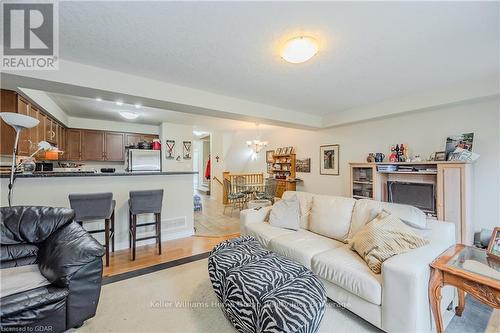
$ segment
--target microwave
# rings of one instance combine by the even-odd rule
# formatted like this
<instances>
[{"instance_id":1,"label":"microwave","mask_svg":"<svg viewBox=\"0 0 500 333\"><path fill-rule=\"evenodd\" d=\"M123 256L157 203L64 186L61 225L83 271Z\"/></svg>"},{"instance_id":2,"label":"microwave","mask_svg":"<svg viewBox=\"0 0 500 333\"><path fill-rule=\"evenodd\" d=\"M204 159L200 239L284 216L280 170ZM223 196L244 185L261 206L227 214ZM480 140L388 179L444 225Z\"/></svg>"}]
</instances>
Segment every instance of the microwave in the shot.
<instances>
[{"instance_id":1,"label":"microwave","mask_svg":"<svg viewBox=\"0 0 500 333\"><path fill-rule=\"evenodd\" d=\"M130 149L128 149L127 154L127 171L161 171L161 150Z\"/></svg>"}]
</instances>

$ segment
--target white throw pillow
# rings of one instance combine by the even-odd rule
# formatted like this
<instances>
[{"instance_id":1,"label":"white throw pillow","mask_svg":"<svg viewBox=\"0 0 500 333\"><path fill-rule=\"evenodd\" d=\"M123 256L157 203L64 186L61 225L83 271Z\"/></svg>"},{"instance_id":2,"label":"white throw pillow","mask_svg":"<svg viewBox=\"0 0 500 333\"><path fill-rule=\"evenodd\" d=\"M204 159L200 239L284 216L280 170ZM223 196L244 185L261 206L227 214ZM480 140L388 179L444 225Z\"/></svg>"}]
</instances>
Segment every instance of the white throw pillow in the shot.
<instances>
[{"instance_id":1,"label":"white throw pillow","mask_svg":"<svg viewBox=\"0 0 500 333\"><path fill-rule=\"evenodd\" d=\"M297 230L300 228L299 207L299 202L296 196L288 199L284 199L277 202L273 205L270 215L269 221L272 226L295 230Z\"/></svg>"}]
</instances>

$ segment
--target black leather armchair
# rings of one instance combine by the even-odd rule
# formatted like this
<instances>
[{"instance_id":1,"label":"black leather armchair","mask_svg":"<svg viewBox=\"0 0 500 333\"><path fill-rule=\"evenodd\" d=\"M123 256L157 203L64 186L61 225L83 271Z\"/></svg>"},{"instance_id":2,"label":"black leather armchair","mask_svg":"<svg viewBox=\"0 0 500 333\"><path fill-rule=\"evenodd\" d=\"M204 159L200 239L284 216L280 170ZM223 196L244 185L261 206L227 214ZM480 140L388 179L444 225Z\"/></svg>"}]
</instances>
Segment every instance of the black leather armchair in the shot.
<instances>
[{"instance_id":1,"label":"black leather armchair","mask_svg":"<svg viewBox=\"0 0 500 333\"><path fill-rule=\"evenodd\" d=\"M72 209L45 207L19 206L9 208L4 206L0 210L1 252L0 268L5 268L37 264L40 272L51 284L2 297L0 303L1 331L42 331L60 332L82 325L84 321L95 315L101 288L103 246L99 243L77 223L73 221L74 213Z\"/></svg>"}]
</instances>

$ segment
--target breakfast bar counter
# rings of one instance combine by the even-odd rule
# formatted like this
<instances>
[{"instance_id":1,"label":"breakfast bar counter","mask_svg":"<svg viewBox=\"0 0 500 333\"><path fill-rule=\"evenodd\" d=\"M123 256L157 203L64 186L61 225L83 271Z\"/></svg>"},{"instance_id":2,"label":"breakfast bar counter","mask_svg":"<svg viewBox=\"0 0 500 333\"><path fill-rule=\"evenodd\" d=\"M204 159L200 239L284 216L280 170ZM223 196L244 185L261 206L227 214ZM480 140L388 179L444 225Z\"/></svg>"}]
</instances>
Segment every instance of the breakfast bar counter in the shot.
<instances>
[{"instance_id":1,"label":"breakfast bar counter","mask_svg":"<svg viewBox=\"0 0 500 333\"><path fill-rule=\"evenodd\" d=\"M128 201L129 191L163 189L164 193L161 216L162 236L162 241L190 236L194 234L193 215L193 182L195 171L185 171L145 172L128 172L104 173L82 172L36 172L32 174L17 174L14 182L13 197L12 205L22 205L70 207L68 195L74 193L92 193L111 192L116 203L115 210L115 246L116 250L128 248L129 226L128 218L129 214ZM1 188L1 206L7 206L9 175L0 174ZM102 229L103 221L85 222L84 227L88 230ZM149 236L154 230L154 226L146 226L137 237ZM154 217L147 214L138 216L138 222L150 222ZM99 241L103 241L102 234L93 234ZM155 240L148 240L138 245L151 243Z\"/></svg>"},{"instance_id":2,"label":"breakfast bar counter","mask_svg":"<svg viewBox=\"0 0 500 333\"><path fill-rule=\"evenodd\" d=\"M197 172L189 171L141 171L131 172L125 171L110 173L87 171L61 172L43 171L45 172L22 173L16 174L15 178L33 178L56 177L86 177L119 176L158 176L191 174L197 174ZM9 173L0 174L0 178L9 178Z\"/></svg>"}]
</instances>

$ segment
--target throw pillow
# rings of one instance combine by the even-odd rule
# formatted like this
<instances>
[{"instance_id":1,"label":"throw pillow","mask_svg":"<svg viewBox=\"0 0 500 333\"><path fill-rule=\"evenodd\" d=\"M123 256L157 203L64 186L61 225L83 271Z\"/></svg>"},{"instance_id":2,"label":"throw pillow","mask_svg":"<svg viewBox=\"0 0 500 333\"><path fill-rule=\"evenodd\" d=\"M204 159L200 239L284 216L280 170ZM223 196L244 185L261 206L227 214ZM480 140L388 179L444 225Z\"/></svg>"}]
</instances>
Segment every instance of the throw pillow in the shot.
<instances>
[{"instance_id":1,"label":"throw pillow","mask_svg":"<svg viewBox=\"0 0 500 333\"><path fill-rule=\"evenodd\" d=\"M428 242L419 236L396 216L384 210L355 234L353 238L348 240L351 249L356 251L365 261L371 270L376 274L380 274L382 263L391 257L428 244Z\"/></svg>"},{"instance_id":2,"label":"throw pillow","mask_svg":"<svg viewBox=\"0 0 500 333\"><path fill-rule=\"evenodd\" d=\"M288 199L284 199L277 202L273 205L270 215L269 221L272 226L295 230L297 230L300 228L299 207L299 202L296 196Z\"/></svg>"}]
</instances>

